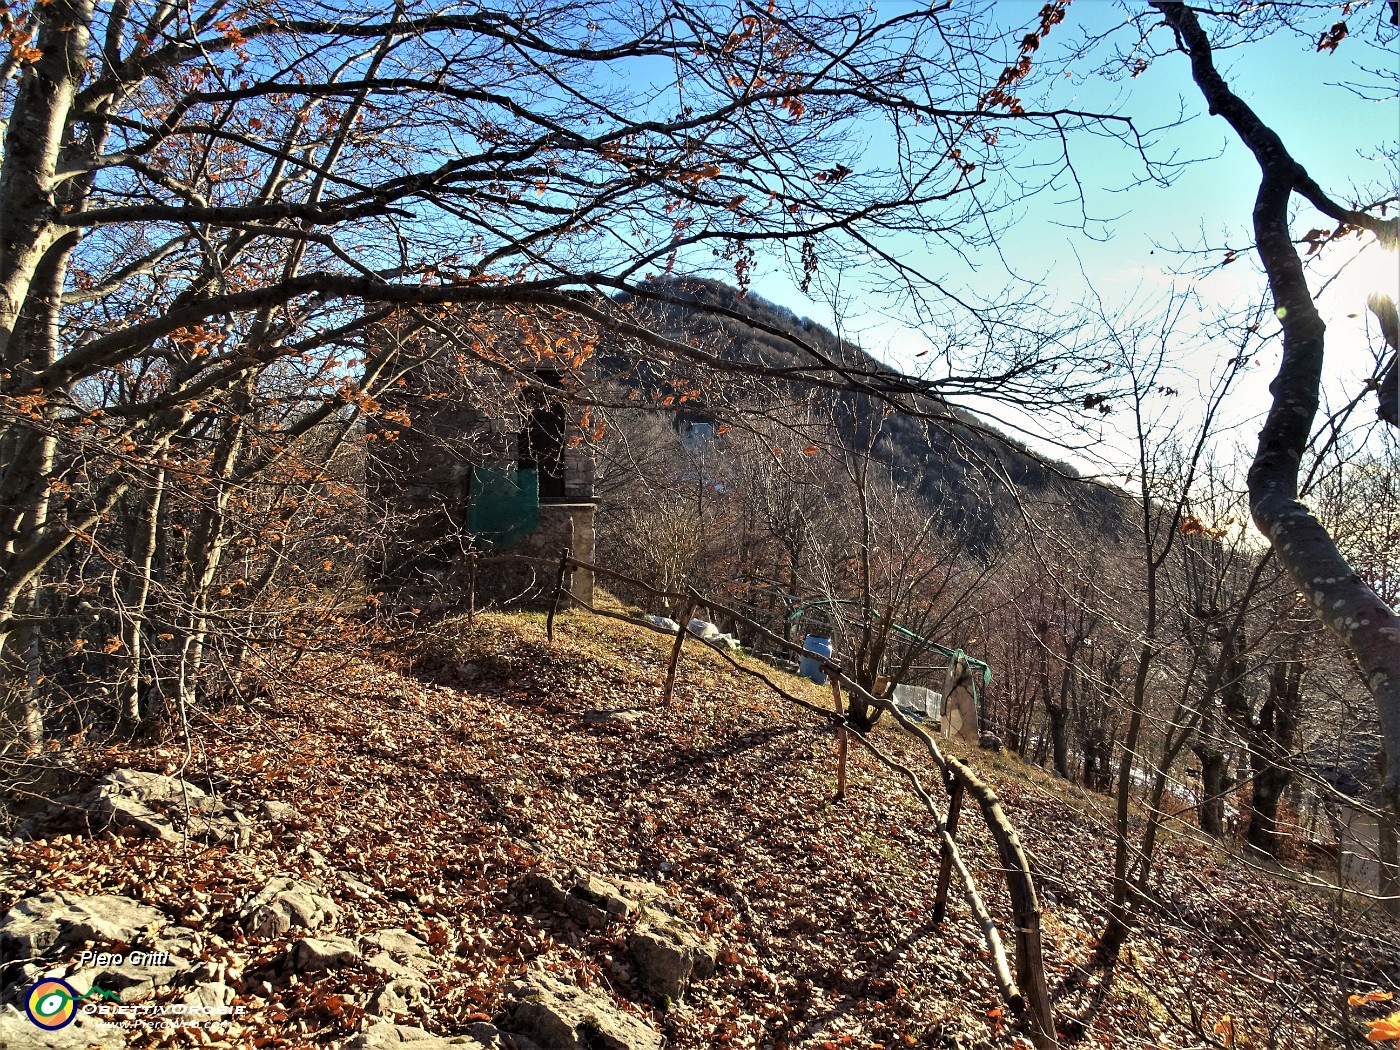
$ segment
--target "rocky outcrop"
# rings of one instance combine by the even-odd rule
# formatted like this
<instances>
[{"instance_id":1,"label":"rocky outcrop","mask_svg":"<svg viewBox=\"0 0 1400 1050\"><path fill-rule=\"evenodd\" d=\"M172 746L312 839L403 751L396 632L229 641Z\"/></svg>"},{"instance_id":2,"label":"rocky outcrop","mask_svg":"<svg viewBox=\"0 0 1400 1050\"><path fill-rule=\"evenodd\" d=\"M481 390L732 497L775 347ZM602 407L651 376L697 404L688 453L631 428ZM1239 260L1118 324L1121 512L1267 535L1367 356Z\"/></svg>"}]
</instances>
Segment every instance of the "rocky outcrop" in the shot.
<instances>
[{"instance_id":1,"label":"rocky outcrop","mask_svg":"<svg viewBox=\"0 0 1400 1050\"><path fill-rule=\"evenodd\" d=\"M353 941L339 937L315 938L309 937L295 941L288 953L291 969L303 973L314 973L341 968L358 962L361 957L360 949Z\"/></svg>"},{"instance_id":2,"label":"rocky outcrop","mask_svg":"<svg viewBox=\"0 0 1400 1050\"><path fill-rule=\"evenodd\" d=\"M228 985L221 982L213 982L199 985L188 992L180 1001L186 1005L207 1008L211 1008L227 1006L233 1002L236 996L235 990Z\"/></svg>"},{"instance_id":3,"label":"rocky outcrop","mask_svg":"<svg viewBox=\"0 0 1400 1050\"><path fill-rule=\"evenodd\" d=\"M342 1044L342 1050L505 1050L499 1034L493 1026L486 1024L475 1024L460 1036L439 1036L414 1026L380 1023L372 1026L361 1034Z\"/></svg>"},{"instance_id":4,"label":"rocky outcrop","mask_svg":"<svg viewBox=\"0 0 1400 1050\"><path fill-rule=\"evenodd\" d=\"M95 985L129 1003L170 985L191 968L195 939L190 931L174 926L160 910L116 894L87 896L65 891L40 894L22 900L0 920L0 961L25 964L7 971L13 983L26 983L42 973L41 959L70 953L85 945L93 946L77 959L78 968L66 978L81 994ZM99 950L108 945L122 946L121 952L109 953Z\"/></svg>"},{"instance_id":5,"label":"rocky outcrop","mask_svg":"<svg viewBox=\"0 0 1400 1050\"><path fill-rule=\"evenodd\" d=\"M28 985L62 965L69 967L63 978L78 997L86 996L98 987L105 1002L131 1003L148 997L176 982L191 970L196 947L193 932L172 925L164 913L153 907L119 895L82 895L64 890L25 897L0 919L0 958L7 999L22 1000ZM11 1048L58 1050L126 1047L126 1033L119 1027L99 1027L95 1018L80 1012L71 1025L51 1032L42 1031L21 1011L8 1006L0 1010L0 1050Z\"/></svg>"},{"instance_id":6,"label":"rocky outcrop","mask_svg":"<svg viewBox=\"0 0 1400 1050\"><path fill-rule=\"evenodd\" d=\"M646 905L642 911L642 917L628 940L629 951L636 969L639 983L653 995L671 1000L681 1000L694 979L702 979L713 976L717 954L715 945L700 936L692 926L673 914L656 905Z\"/></svg>"},{"instance_id":7,"label":"rocky outcrop","mask_svg":"<svg viewBox=\"0 0 1400 1050\"><path fill-rule=\"evenodd\" d=\"M269 822L295 828L308 826L310 822L308 817L291 805L276 801L263 801L259 809L260 814Z\"/></svg>"},{"instance_id":8,"label":"rocky outcrop","mask_svg":"<svg viewBox=\"0 0 1400 1050\"><path fill-rule=\"evenodd\" d=\"M637 902L623 893L619 885L578 868L574 868L559 878L540 872L531 873L522 881L522 890L527 899L562 913L585 927L599 932L630 918L638 912Z\"/></svg>"},{"instance_id":9,"label":"rocky outcrop","mask_svg":"<svg viewBox=\"0 0 1400 1050\"><path fill-rule=\"evenodd\" d=\"M273 879L245 905L242 916L244 928L254 936L271 939L283 935L294 927L301 927L312 931L325 927L332 927L339 921L340 911L333 901L322 895L313 885L288 877L279 877Z\"/></svg>"},{"instance_id":10,"label":"rocky outcrop","mask_svg":"<svg viewBox=\"0 0 1400 1050\"><path fill-rule=\"evenodd\" d=\"M369 1014L391 1020L402 1017L412 1018L421 1015L423 1004L429 999L430 987L426 982L414 978L396 977L390 979L371 997L368 1007Z\"/></svg>"},{"instance_id":11,"label":"rocky outcrop","mask_svg":"<svg viewBox=\"0 0 1400 1050\"><path fill-rule=\"evenodd\" d=\"M396 928L378 931L362 937L360 943L365 969L385 979L385 983L371 996L367 1011L372 1015L391 1020L402 1017L413 1018L421 1015L421 1007L430 997L429 973L438 966L427 944L406 930Z\"/></svg>"},{"instance_id":12,"label":"rocky outcrop","mask_svg":"<svg viewBox=\"0 0 1400 1050\"><path fill-rule=\"evenodd\" d=\"M367 934L359 940L367 966L371 971L387 976L422 976L437 966L437 962L427 944L407 930L396 928L391 928Z\"/></svg>"},{"instance_id":13,"label":"rocky outcrop","mask_svg":"<svg viewBox=\"0 0 1400 1050\"><path fill-rule=\"evenodd\" d=\"M619 993L645 1009L682 999L692 982L713 972L715 948L674 909L661 885L605 877L577 867L559 867L548 853L532 848L537 869L517 887L523 901L556 914L574 944L582 930L613 946L626 943L631 961L617 960L618 990L577 986L548 973L536 972L510 986L497 1016L505 1033L486 1023L446 1036L416 1026L425 1018L442 1019L433 1002L437 982L448 976L438 950L405 928L381 929L356 938L331 933L342 920L342 910L320 885L285 875L270 879L240 904L229 900L222 915L255 940L280 942L281 958L264 957L246 986L243 968L203 963L209 943L226 944L227 933L176 926L161 909L123 896L54 891L26 897L0 918L0 993L12 1004L42 975L62 976L79 999L93 996L115 1007L147 1000L210 1012L247 1009L245 996L274 993L273 986L307 975L319 985L344 977L345 1001L362 1004L365 1030L341 1044L341 1050L440 1050L660 1050L665 1040ZM191 783L159 774L120 769L82 798L115 825L167 842L242 835L249 822ZM98 1015L85 1014L57 1033L44 1033L11 1006L0 1011L0 1048L125 1048L130 1031L99 1026ZM257 810L262 821L290 828L309 822L305 815L282 803L263 803ZM326 878L343 876L325 863ZM373 888L357 884L365 897L374 896Z\"/></svg>"},{"instance_id":14,"label":"rocky outcrop","mask_svg":"<svg viewBox=\"0 0 1400 1050\"><path fill-rule=\"evenodd\" d=\"M123 1050L127 1045L126 1033L120 1028L98 1028L92 1019L81 1015L69 1026L53 1031L46 1032L35 1026L21 1010L9 1005L0 1006L0 1050Z\"/></svg>"},{"instance_id":15,"label":"rocky outcrop","mask_svg":"<svg viewBox=\"0 0 1400 1050\"><path fill-rule=\"evenodd\" d=\"M652 883L625 880L613 881L574 867L560 878L536 871L523 880L522 889L526 898L563 914L590 930L603 931L614 925L636 920L627 941L638 982L646 993L663 1000L681 1000L693 980L713 975L717 948L667 905L665 890Z\"/></svg>"},{"instance_id":16,"label":"rocky outcrop","mask_svg":"<svg viewBox=\"0 0 1400 1050\"><path fill-rule=\"evenodd\" d=\"M55 891L24 898L0 919L0 960L6 961L37 956L52 948L89 941L106 944L116 942L138 943L151 932L169 925L169 921L160 910L124 897L113 895L87 896L67 891Z\"/></svg>"},{"instance_id":17,"label":"rocky outcrop","mask_svg":"<svg viewBox=\"0 0 1400 1050\"><path fill-rule=\"evenodd\" d=\"M514 1001L508 1009L509 1028L531 1040L543 1050L662 1050L663 1037L639 1018L622 1011L603 992L571 985L545 973L535 973L507 989Z\"/></svg>"},{"instance_id":18,"label":"rocky outcrop","mask_svg":"<svg viewBox=\"0 0 1400 1050\"><path fill-rule=\"evenodd\" d=\"M96 826L133 831L142 836L179 844L187 837L215 843L243 842L251 822L242 813L212 796L195 784L181 778L132 769L123 769L112 772L93 789L84 804Z\"/></svg>"}]
</instances>

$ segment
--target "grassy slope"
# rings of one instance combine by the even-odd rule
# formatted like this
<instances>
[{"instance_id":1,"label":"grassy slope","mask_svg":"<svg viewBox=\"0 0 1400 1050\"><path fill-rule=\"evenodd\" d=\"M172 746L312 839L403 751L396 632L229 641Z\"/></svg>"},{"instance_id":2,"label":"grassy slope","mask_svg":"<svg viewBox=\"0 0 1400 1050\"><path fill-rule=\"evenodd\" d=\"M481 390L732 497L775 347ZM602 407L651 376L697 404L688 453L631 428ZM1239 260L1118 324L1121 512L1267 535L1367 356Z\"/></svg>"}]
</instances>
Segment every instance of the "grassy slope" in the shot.
<instances>
[{"instance_id":1,"label":"grassy slope","mask_svg":"<svg viewBox=\"0 0 1400 1050\"><path fill-rule=\"evenodd\" d=\"M242 851L182 849L153 842L78 835L10 845L0 855L0 910L40 888L124 893L157 905L199 931L211 973L229 977L254 1012L236 1044L328 1044L353 1031L378 979L354 966L317 979L287 977L274 967L289 941L248 941L233 922L240 902L265 878L282 871L318 880L346 909L341 933L406 925L441 948L430 1010L408 1021L449 1033L497 1011L504 982L535 965L609 988L621 1003L666 1031L669 1047L1010 1046L1025 1042L998 1003L980 939L958 899L941 929L929 923L936 864L931 822L905 787L854 748L851 794L834 803L832 734L699 645L687 646L673 709L655 708L668 640L637 627L571 612L551 649L537 619L492 616L438 628L389 660L305 660L263 697L197 726L192 777L225 784L228 796L251 814L263 798L293 803L312 819L308 830L277 836L265 829ZM1109 987L1078 965L1089 959L1109 860L1104 799L1084 794L1003 756L969 755L995 785L1041 876L1050 974L1063 1028L1087 1046L1160 1047L1203 1045L1197 1030L1234 1046L1334 1046L1340 1019L1361 1020L1337 995L1396 981L1393 930L1343 907L1339 924L1374 930L1373 938L1339 935L1332 903L1180 836L1168 842L1160 898ZM596 935L523 907L513 889L526 870L577 863L601 874L661 881L681 912L723 945L719 973L666 1013L635 988L619 934ZM81 753L88 774L123 765L174 772L184 746ZM1005 905L987 835L967 816L958 837L1000 919ZM915 744L892 729L876 729L881 747L926 770ZM634 722L585 723L584 712L624 708L640 712ZM825 706L827 692L775 672L793 692Z\"/></svg>"}]
</instances>

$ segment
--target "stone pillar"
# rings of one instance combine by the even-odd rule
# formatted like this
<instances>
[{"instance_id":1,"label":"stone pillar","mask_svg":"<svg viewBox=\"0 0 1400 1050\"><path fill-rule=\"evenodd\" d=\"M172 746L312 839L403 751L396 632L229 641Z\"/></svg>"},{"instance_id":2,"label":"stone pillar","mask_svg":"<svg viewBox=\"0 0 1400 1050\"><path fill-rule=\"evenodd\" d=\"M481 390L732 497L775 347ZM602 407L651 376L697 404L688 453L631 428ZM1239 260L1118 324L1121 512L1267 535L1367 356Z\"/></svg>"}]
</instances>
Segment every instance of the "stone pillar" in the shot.
<instances>
[{"instance_id":1,"label":"stone pillar","mask_svg":"<svg viewBox=\"0 0 1400 1050\"><path fill-rule=\"evenodd\" d=\"M946 675L944 684L941 726L941 734L945 737L976 743L979 739L978 715L972 690L973 674L964 658L960 655L953 658Z\"/></svg>"},{"instance_id":2,"label":"stone pillar","mask_svg":"<svg viewBox=\"0 0 1400 1050\"><path fill-rule=\"evenodd\" d=\"M592 503L571 504L572 528L572 555L583 561L593 563L595 554L595 530L594 521L596 505ZM570 589L580 602L593 605L595 580L592 570L578 569L574 572Z\"/></svg>"}]
</instances>

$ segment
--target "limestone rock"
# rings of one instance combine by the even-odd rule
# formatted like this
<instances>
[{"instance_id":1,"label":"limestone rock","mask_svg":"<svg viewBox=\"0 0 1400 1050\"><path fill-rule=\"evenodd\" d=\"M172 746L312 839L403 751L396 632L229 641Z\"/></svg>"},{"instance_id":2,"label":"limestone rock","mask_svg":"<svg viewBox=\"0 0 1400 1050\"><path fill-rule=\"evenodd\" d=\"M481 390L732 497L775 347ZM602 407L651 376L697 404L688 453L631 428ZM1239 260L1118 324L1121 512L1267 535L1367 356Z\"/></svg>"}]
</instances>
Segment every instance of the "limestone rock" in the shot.
<instances>
[{"instance_id":1,"label":"limestone rock","mask_svg":"<svg viewBox=\"0 0 1400 1050\"><path fill-rule=\"evenodd\" d=\"M262 803L260 807L260 811L263 817L272 822L292 827L305 827L311 822L303 813L289 804L269 800Z\"/></svg>"},{"instance_id":2,"label":"limestone rock","mask_svg":"<svg viewBox=\"0 0 1400 1050\"><path fill-rule=\"evenodd\" d=\"M483 1022L477 1022L467 1028L465 1035L476 1040L486 1050L538 1050L534 1043L522 1036L512 1040L508 1049L501 1033L494 1025Z\"/></svg>"},{"instance_id":3,"label":"limestone rock","mask_svg":"<svg viewBox=\"0 0 1400 1050\"><path fill-rule=\"evenodd\" d=\"M340 877L340 882L345 894L367 901L376 899L378 895L374 888L341 872Z\"/></svg>"},{"instance_id":4,"label":"limestone rock","mask_svg":"<svg viewBox=\"0 0 1400 1050\"><path fill-rule=\"evenodd\" d=\"M328 898L323 896L309 884L284 876L272 879L244 908L243 917L245 929L254 936L269 938L281 936L295 926L313 930L335 925L339 920L339 908Z\"/></svg>"},{"instance_id":5,"label":"limestone rock","mask_svg":"<svg viewBox=\"0 0 1400 1050\"><path fill-rule=\"evenodd\" d=\"M47 974L47 968L36 962L11 962L0 971L5 974L4 979L0 979L0 990L28 988L31 984Z\"/></svg>"},{"instance_id":6,"label":"limestone rock","mask_svg":"<svg viewBox=\"0 0 1400 1050\"><path fill-rule=\"evenodd\" d=\"M623 893L618 885L575 867L563 880L558 881L542 873L532 873L523 880L523 887L527 895L568 916L587 928L600 931L635 914L637 910L636 902Z\"/></svg>"},{"instance_id":7,"label":"limestone rock","mask_svg":"<svg viewBox=\"0 0 1400 1050\"><path fill-rule=\"evenodd\" d=\"M165 915L153 907L116 895L83 896L69 892L53 892L24 899L0 920L0 961L32 960L46 956L54 959L74 956L81 945L93 944L98 951L108 945L120 945L123 962L84 966L67 974L66 980L81 995L95 986L124 1003L146 998L174 982L191 969L195 943L191 931L171 926ZM44 970L31 963L19 969L9 968L11 987L26 987ZM165 958L148 962L149 956L164 952ZM141 962L131 961L135 951L143 954Z\"/></svg>"},{"instance_id":8,"label":"limestone rock","mask_svg":"<svg viewBox=\"0 0 1400 1050\"><path fill-rule=\"evenodd\" d=\"M437 967L437 962L428 946L420 939L403 929L386 929L362 937L360 943L365 957L366 967L372 972L388 978L418 979Z\"/></svg>"},{"instance_id":9,"label":"limestone rock","mask_svg":"<svg viewBox=\"0 0 1400 1050\"><path fill-rule=\"evenodd\" d=\"M408 1016L419 1016L421 1006L428 995L428 987L424 982L408 978L392 978L371 998L368 1009L370 1014L391 1019Z\"/></svg>"},{"instance_id":10,"label":"limestone rock","mask_svg":"<svg viewBox=\"0 0 1400 1050\"><path fill-rule=\"evenodd\" d=\"M95 1019L80 1014L71 1025L51 1032L42 1031L30 1021L22 1009L9 1005L0 1006L0 1050L123 1050L127 1045L126 1033L120 1028L98 1028Z\"/></svg>"},{"instance_id":11,"label":"limestone rock","mask_svg":"<svg viewBox=\"0 0 1400 1050\"><path fill-rule=\"evenodd\" d=\"M661 1050L663 1043L661 1035L639 1019L622 1011L601 991L581 989L543 973L537 973L510 986L508 991L516 1001L509 1007L510 1029L536 1042L544 1050Z\"/></svg>"},{"instance_id":12,"label":"limestone rock","mask_svg":"<svg viewBox=\"0 0 1400 1050\"><path fill-rule=\"evenodd\" d=\"M149 997L158 990L169 986L191 969L190 952L182 954L171 952L167 964L137 964L128 962L104 968L87 968L69 978L75 987L86 989L96 986L109 993L115 993L120 1002L127 1003L139 1001Z\"/></svg>"},{"instance_id":13,"label":"limestone rock","mask_svg":"<svg viewBox=\"0 0 1400 1050\"><path fill-rule=\"evenodd\" d=\"M650 905L644 909L641 921L629 938L629 948L639 981L645 989L655 995L678 1001L683 997L692 979L713 976L717 954L714 945L702 938L692 926L676 916Z\"/></svg>"},{"instance_id":14,"label":"limestone rock","mask_svg":"<svg viewBox=\"0 0 1400 1050\"><path fill-rule=\"evenodd\" d=\"M427 944L415 935L402 928L390 928L363 935L361 942L366 951L373 949L390 953L403 959L414 958L421 960L429 966L434 965L434 957Z\"/></svg>"},{"instance_id":15,"label":"limestone rock","mask_svg":"<svg viewBox=\"0 0 1400 1050\"><path fill-rule=\"evenodd\" d=\"M228 842L241 838L247 819L234 808L219 801L195 784L177 777L132 769L115 770L96 786L84 802L95 817L109 826L135 830L143 836L179 843L186 835L215 842Z\"/></svg>"},{"instance_id":16,"label":"limestone rock","mask_svg":"<svg viewBox=\"0 0 1400 1050\"><path fill-rule=\"evenodd\" d=\"M205 1008L211 1008L231 1005L237 993L233 988L226 984L219 982L213 982L199 985L187 993L181 1001L187 1005Z\"/></svg>"},{"instance_id":17,"label":"limestone rock","mask_svg":"<svg viewBox=\"0 0 1400 1050\"><path fill-rule=\"evenodd\" d=\"M363 1033L342 1044L342 1050L462 1050L497 1050L502 1046L495 1028L485 1024L474 1024L465 1034L445 1037L433 1034L414 1026L381 1023L372 1026Z\"/></svg>"},{"instance_id":18,"label":"limestone rock","mask_svg":"<svg viewBox=\"0 0 1400 1050\"><path fill-rule=\"evenodd\" d=\"M112 826L138 831L142 837L159 839L166 842L180 844L182 837L168 818L133 798L110 792L110 789L99 789L99 793L95 798L94 812L100 819Z\"/></svg>"},{"instance_id":19,"label":"limestone rock","mask_svg":"<svg viewBox=\"0 0 1400 1050\"><path fill-rule=\"evenodd\" d=\"M329 937L325 938L305 938L295 942L288 953L292 969L299 972L312 973L333 969L352 964L360 959L360 950L354 942L345 938Z\"/></svg>"},{"instance_id":20,"label":"limestone rock","mask_svg":"<svg viewBox=\"0 0 1400 1050\"><path fill-rule=\"evenodd\" d=\"M124 794L148 802L183 802L188 799L192 807L211 797L201 787L180 778L134 769L123 769L112 772L101 784Z\"/></svg>"},{"instance_id":21,"label":"limestone rock","mask_svg":"<svg viewBox=\"0 0 1400 1050\"><path fill-rule=\"evenodd\" d=\"M87 941L102 943L124 942L133 945L152 944L155 931L170 924L168 918L157 909L118 895L85 896L67 891L55 891L24 898L0 919L0 961L32 958L53 947Z\"/></svg>"}]
</instances>

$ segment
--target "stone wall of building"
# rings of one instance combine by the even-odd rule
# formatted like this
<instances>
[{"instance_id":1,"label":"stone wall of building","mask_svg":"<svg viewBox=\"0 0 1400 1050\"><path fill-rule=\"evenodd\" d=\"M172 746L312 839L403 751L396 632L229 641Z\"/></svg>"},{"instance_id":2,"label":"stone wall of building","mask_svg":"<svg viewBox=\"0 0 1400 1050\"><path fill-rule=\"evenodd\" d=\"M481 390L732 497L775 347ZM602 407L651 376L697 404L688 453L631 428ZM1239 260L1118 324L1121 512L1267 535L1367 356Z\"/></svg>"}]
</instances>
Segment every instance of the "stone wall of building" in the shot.
<instances>
[{"instance_id":1,"label":"stone wall of building","mask_svg":"<svg viewBox=\"0 0 1400 1050\"><path fill-rule=\"evenodd\" d=\"M549 390L561 382L557 372L536 368L527 382L483 366L466 366L454 355L430 352L383 398L366 432L366 478L375 543L366 560L369 588L396 605L436 611L477 606L539 607L550 603L560 554L566 547L583 560L593 559L594 461L579 424L580 410ZM592 602L592 574L576 573L571 588L581 599Z\"/></svg>"}]
</instances>

